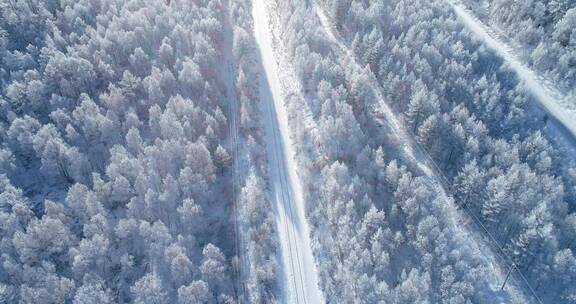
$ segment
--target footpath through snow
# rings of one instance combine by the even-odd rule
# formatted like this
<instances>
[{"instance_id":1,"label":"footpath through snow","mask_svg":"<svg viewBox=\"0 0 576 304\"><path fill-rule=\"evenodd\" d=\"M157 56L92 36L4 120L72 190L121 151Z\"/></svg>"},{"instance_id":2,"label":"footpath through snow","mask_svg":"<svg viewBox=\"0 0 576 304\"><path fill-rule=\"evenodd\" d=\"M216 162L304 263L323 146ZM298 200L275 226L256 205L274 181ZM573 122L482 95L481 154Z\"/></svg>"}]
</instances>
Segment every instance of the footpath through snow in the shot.
<instances>
[{"instance_id":1,"label":"footpath through snow","mask_svg":"<svg viewBox=\"0 0 576 304\"><path fill-rule=\"evenodd\" d=\"M297 168L294 158L295 154L289 134L287 115L284 104L273 51L265 2L261 0L255 0L253 4L253 15L256 40L260 50L259 75L260 97L261 101L269 168L269 174L272 198L276 215L277 227L282 253L282 268L280 284L286 286L284 293L284 303L307 303L314 304L325 302L319 288L315 262L312 253L309 230L305 216L305 209L301 185L296 172Z\"/></svg>"},{"instance_id":2,"label":"footpath through snow","mask_svg":"<svg viewBox=\"0 0 576 304\"><path fill-rule=\"evenodd\" d=\"M370 72L369 79L369 85L377 99L374 110L381 118L381 125L386 125L402 145L405 160L415 163L429 180L443 204L443 212L446 216L447 225L452 231L452 236L464 239L481 255L487 268L492 270L495 285L491 286L492 291L500 290L500 284L505 281L506 274L490 247L483 240L483 236L470 226L466 217L456 207L453 201L448 195L449 186L441 171L429 155L405 128L394 112L387 104L378 82L374 75ZM314 9L319 20L328 37L336 47L347 64L352 64L359 69L363 68L356 60L356 57L337 32L333 28L328 18L320 7L314 5ZM513 299L507 299L512 302L530 303L514 281L508 283L506 290ZM495 303L508 301L493 293Z\"/></svg>"},{"instance_id":3,"label":"footpath through snow","mask_svg":"<svg viewBox=\"0 0 576 304\"><path fill-rule=\"evenodd\" d=\"M560 132L572 137L565 140L572 143L576 142L576 101L573 96L568 96L564 94L548 81L539 76L516 56L512 48L500 39L485 25L468 11L459 4L450 2L456 14L466 28L484 42L489 48L493 50L508 63L511 69L515 71L519 78L525 85L526 89L532 94L546 112L558 123L560 128L564 128L566 132Z\"/></svg>"}]
</instances>

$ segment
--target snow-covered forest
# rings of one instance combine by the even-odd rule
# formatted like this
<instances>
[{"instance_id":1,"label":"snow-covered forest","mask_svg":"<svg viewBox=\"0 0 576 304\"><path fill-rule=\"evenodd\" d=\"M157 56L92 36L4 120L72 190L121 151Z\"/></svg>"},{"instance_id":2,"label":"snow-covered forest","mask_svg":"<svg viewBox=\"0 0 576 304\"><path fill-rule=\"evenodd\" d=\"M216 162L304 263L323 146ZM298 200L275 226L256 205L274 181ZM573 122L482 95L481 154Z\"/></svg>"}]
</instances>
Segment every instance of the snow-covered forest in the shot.
<instances>
[{"instance_id":1,"label":"snow-covered forest","mask_svg":"<svg viewBox=\"0 0 576 304\"><path fill-rule=\"evenodd\" d=\"M232 43L226 46L227 23L238 22L239 31L242 20L229 21L226 3L218 1L10 1L0 3L1 71L1 167L1 238L0 299L7 303L202 303L206 302L233 303L236 297L233 281L238 262L235 256L233 198L232 142L229 129L230 105L226 90L227 81L232 80L231 86L242 85L221 62ZM274 251L272 231L266 208L253 204L264 204L261 173L254 169L235 180L247 186L239 191L261 215L244 215L251 229L262 230L261 236L268 244L249 245L255 254L269 260ZM263 284L273 280L274 263L263 264L255 260Z\"/></svg>"},{"instance_id":2,"label":"snow-covered forest","mask_svg":"<svg viewBox=\"0 0 576 304\"><path fill-rule=\"evenodd\" d=\"M576 2L569 0L306 0L0 0L0 303L229 303L576 303L576 137L567 121L576 121ZM560 92L566 116L556 118L534 84ZM502 53L462 19L459 8L486 26L481 34L504 44ZM525 72L537 75L526 81Z\"/></svg>"}]
</instances>

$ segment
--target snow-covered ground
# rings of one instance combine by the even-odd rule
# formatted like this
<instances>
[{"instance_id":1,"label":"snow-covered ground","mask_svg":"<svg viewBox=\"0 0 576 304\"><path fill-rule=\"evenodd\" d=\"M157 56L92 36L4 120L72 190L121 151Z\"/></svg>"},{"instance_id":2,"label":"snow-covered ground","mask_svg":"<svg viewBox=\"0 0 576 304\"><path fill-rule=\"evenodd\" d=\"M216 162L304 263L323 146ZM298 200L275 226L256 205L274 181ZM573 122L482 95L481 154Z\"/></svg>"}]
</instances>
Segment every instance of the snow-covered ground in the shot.
<instances>
[{"instance_id":1,"label":"snow-covered ground","mask_svg":"<svg viewBox=\"0 0 576 304\"><path fill-rule=\"evenodd\" d=\"M269 173L272 199L277 217L277 229L282 251L282 261L283 271L279 272L283 277L280 281L285 282L284 303L324 303L323 297L318 284L318 278L311 248L309 231L304 212L305 208L300 182L297 175L297 167L294 159L295 153L289 134L287 116L283 101L270 35L268 18L264 1L256 0L253 4L253 13L255 33L260 52L260 95L266 136L265 136L269 166Z\"/></svg>"},{"instance_id":2,"label":"snow-covered ground","mask_svg":"<svg viewBox=\"0 0 576 304\"><path fill-rule=\"evenodd\" d=\"M445 219L453 237L464 245L469 247L483 258L486 268L491 270L494 283L487 295L491 295L493 303L502 303L506 302L530 303L515 282L508 282L506 289L511 299L504 295L497 293L505 279L507 271L500 264L496 256L492 251L487 243L483 241L482 235L470 225L470 220L455 206L454 202L447 193L448 184L441 171L430 156L404 127L402 122L388 105L375 76L370 72L369 79L369 85L377 99L374 110L380 118L380 124L387 127L394 135L399 143L403 148L404 159L408 162L415 163L424 175L428 178L431 185L436 191L441 204ZM327 35L340 52L345 64L353 64L358 70L363 68L356 60L354 54L330 23L328 18L320 7L314 6L315 12Z\"/></svg>"},{"instance_id":3,"label":"snow-covered ground","mask_svg":"<svg viewBox=\"0 0 576 304\"><path fill-rule=\"evenodd\" d=\"M568 140L573 143L576 138L576 100L574 100L574 96L566 95L558 89L549 81L538 75L524 63L520 59L515 53L513 48L509 46L506 42L499 38L495 32L485 25L477 18L460 4L451 2L454 11L465 27L488 46L504 59L511 69L515 71L519 79L524 83L526 90L532 94L539 103L543 110L547 112L560 126L567 130L561 134L569 133L572 138Z\"/></svg>"}]
</instances>

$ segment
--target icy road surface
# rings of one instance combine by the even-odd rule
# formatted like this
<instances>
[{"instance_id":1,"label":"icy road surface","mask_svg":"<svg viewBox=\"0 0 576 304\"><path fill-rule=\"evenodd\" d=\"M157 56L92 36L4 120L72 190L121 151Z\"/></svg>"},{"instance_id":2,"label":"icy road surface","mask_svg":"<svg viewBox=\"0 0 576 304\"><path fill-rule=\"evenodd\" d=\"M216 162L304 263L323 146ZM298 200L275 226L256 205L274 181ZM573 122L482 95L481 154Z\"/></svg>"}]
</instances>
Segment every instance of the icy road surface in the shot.
<instances>
[{"instance_id":1,"label":"icy road surface","mask_svg":"<svg viewBox=\"0 0 576 304\"><path fill-rule=\"evenodd\" d=\"M323 297L318 285L318 278L315 264L310 244L309 230L304 213L305 207L300 182L296 173L297 169L294 158L294 152L288 127L287 114L283 103L276 63L273 52L265 1L257 0L253 2L253 14L255 35L260 51L260 94L269 167L269 173L272 198L277 217L277 227L282 253L282 261L283 277L280 284L285 286L283 303L324 303Z\"/></svg>"}]
</instances>

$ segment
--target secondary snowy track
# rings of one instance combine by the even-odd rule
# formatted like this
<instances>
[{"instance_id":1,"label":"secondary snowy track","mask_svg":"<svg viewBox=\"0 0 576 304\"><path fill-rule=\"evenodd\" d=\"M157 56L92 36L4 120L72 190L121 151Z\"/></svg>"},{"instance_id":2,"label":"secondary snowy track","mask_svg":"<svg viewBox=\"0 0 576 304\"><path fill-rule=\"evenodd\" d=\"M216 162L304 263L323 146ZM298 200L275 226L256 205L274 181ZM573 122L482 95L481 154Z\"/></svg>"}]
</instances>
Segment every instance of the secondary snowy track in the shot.
<instances>
[{"instance_id":1,"label":"secondary snowy track","mask_svg":"<svg viewBox=\"0 0 576 304\"><path fill-rule=\"evenodd\" d=\"M269 168L270 185L274 207L276 213L277 227L282 253L283 277L280 282L285 282L284 303L323 303L324 299L318 285L318 277L310 243L309 230L304 213L305 209L301 185L296 172L297 168L294 158L295 154L289 134L287 115L282 96L269 28L269 21L264 0L256 0L253 4L253 14L255 35L260 51L259 67L260 71L259 83L261 104L266 136L265 136Z\"/></svg>"},{"instance_id":2,"label":"secondary snowy track","mask_svg":"<svg viewBox=\"0 0 576 304\"><path fill-rule=\"evenodd\" d=\"M459 4L450 1L455 13L465 27L494 51L507 63L511 69L515 71L519 79L525 84L526 90L532 94L538 102L543 110L547 112L559 125L567 131L572 138L568 140L573 143L576 141L576 102L573 97L565 95L550 82L540 77L514 54L513 48L503 41L488 27Z\"/></svg>"},{"instance_id":3,"label":"secondary snowy track","mask_svg":"<svg viewBox=\"0 0 576 304\"><path fill-rule=\"evenodd\" d=\"M226 93L229 103L229 118L230 148L232 155L233 166L232 170L232 193L233 191L232 212L234 229L235 247L235 254L238 260L237 268L234 269L235 281L235 287L238 304L248 303L245 283L248 275L248 264L245 254L245 242L243 239L245 229L242 230L239 210L238 206L240 157L239 148L240 144L237 124L239 113L238 99L235 92L235 80L236 72L234 66L234 57L232 53L233 43L233 32L231 22L231 0L225 2L226 8L225 25L225 43L224 52L225 68L221 72L225 81Z\"/></svg>"}]
</instances>

